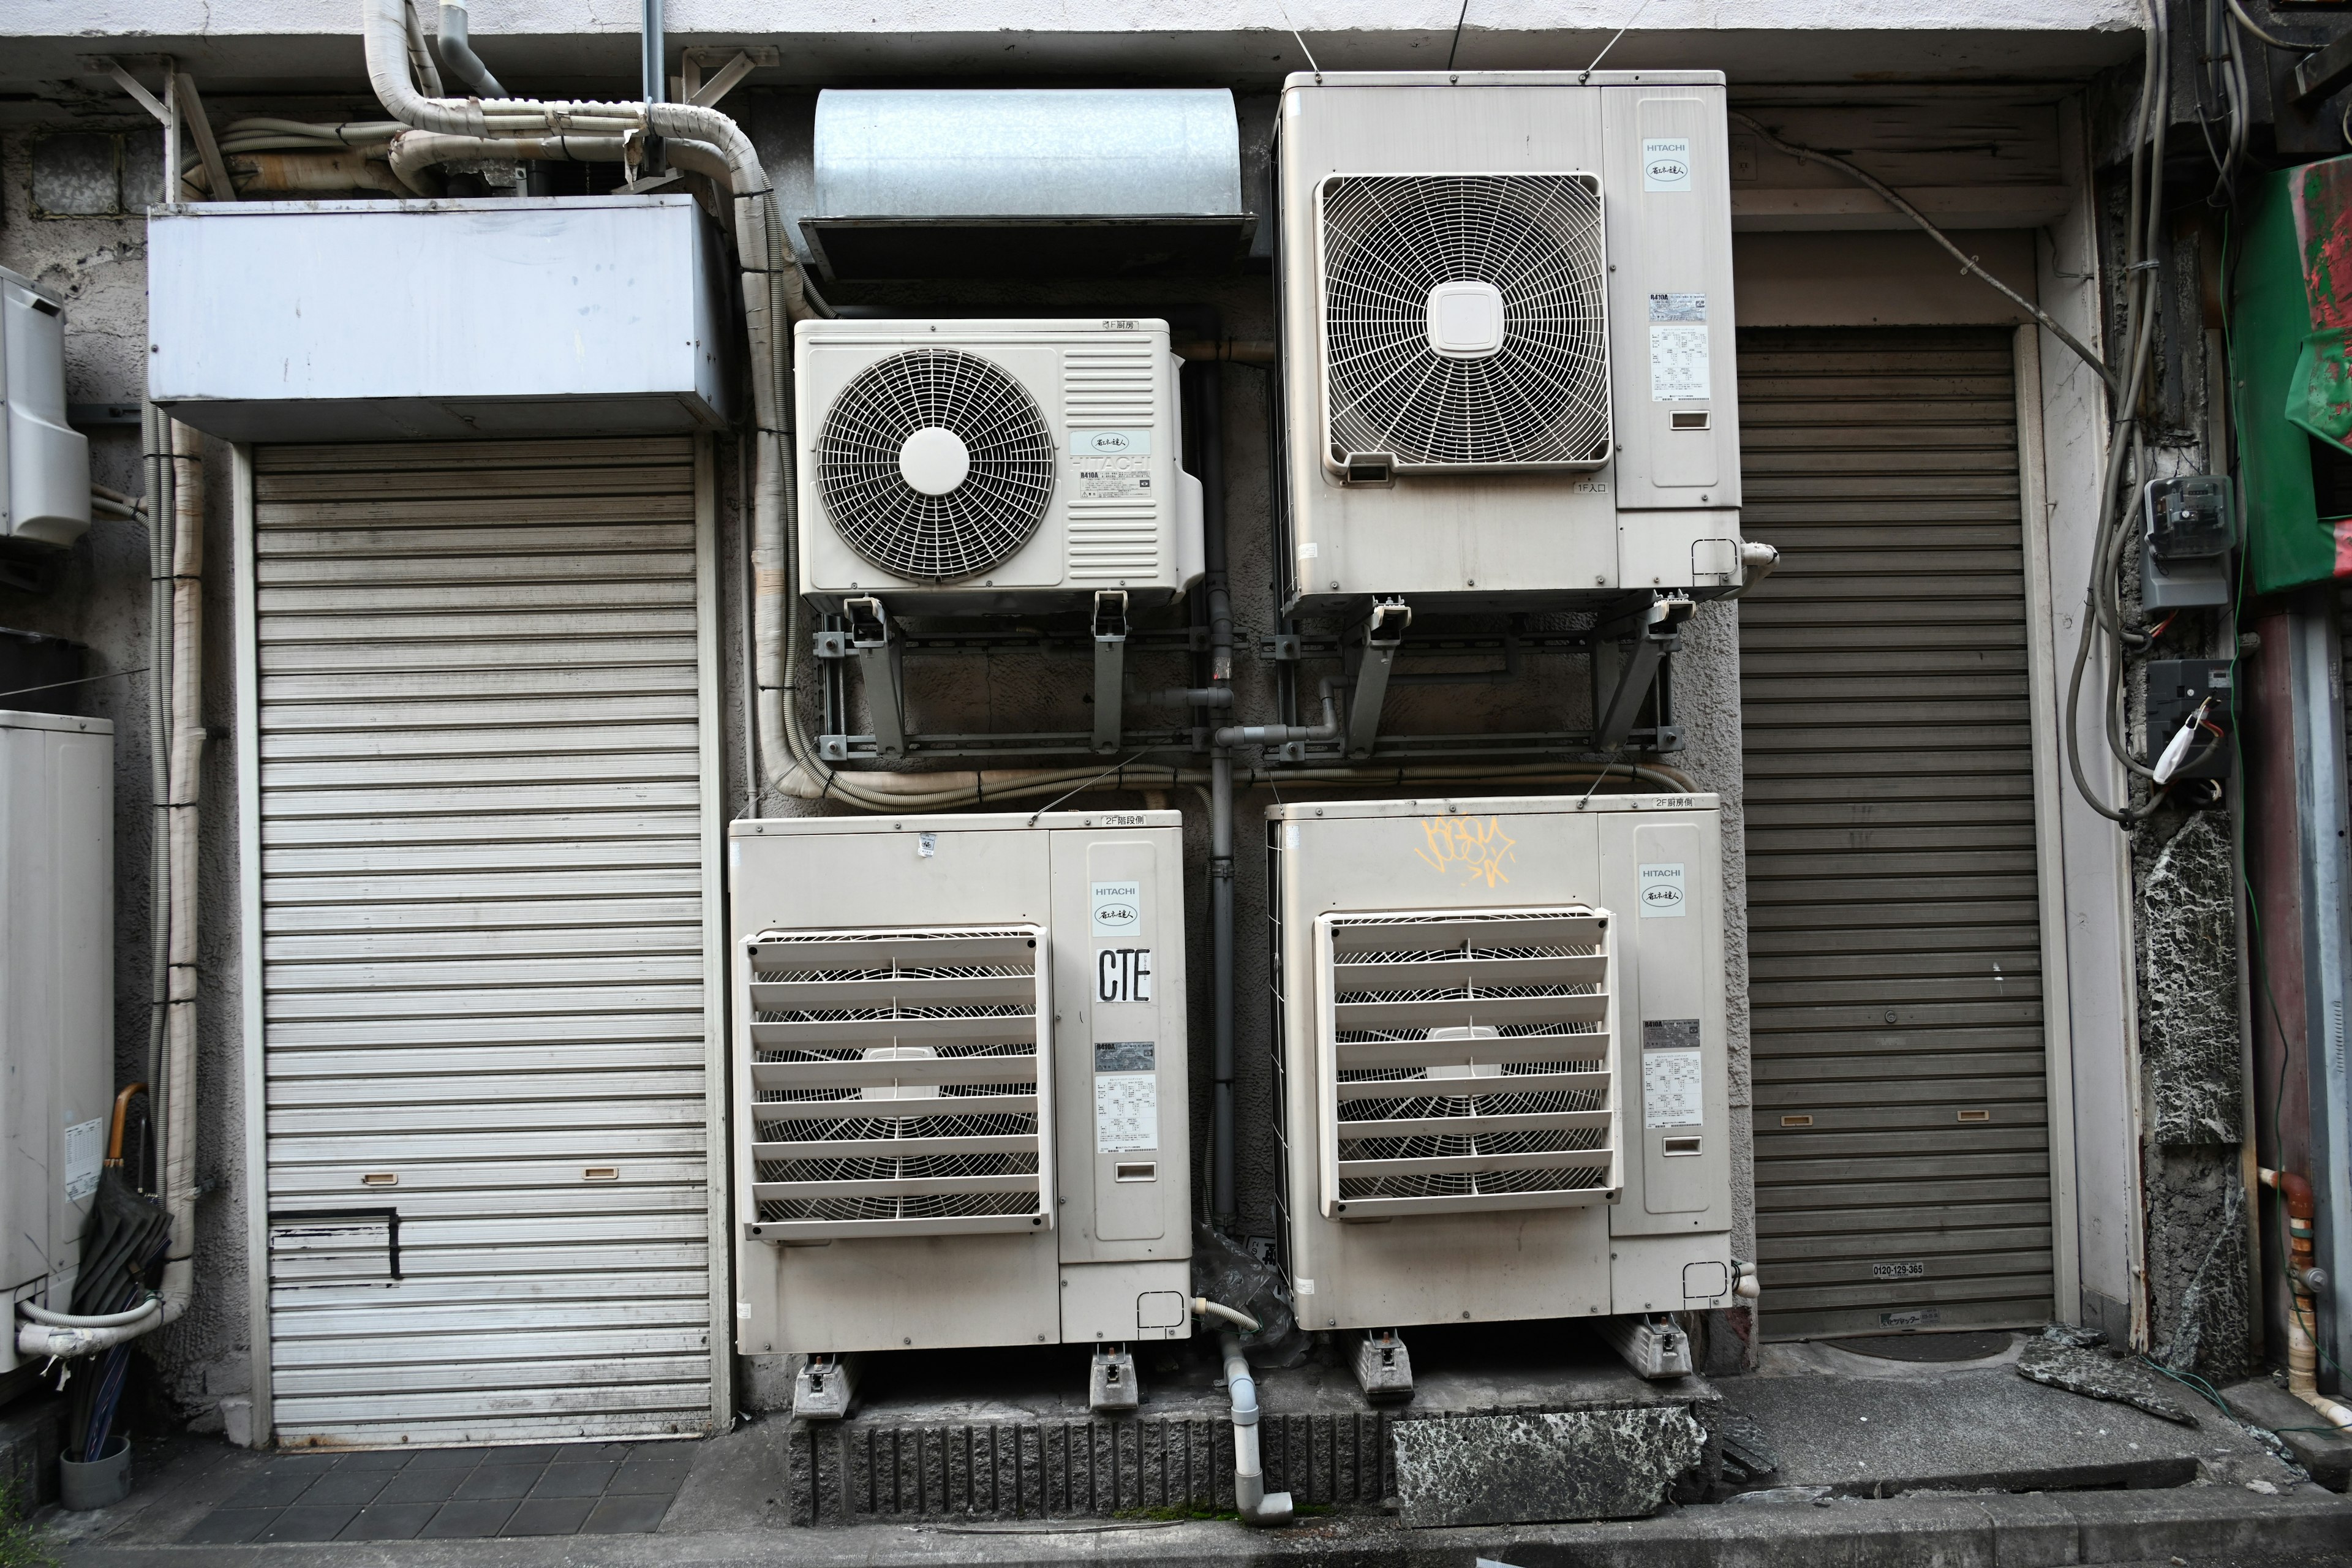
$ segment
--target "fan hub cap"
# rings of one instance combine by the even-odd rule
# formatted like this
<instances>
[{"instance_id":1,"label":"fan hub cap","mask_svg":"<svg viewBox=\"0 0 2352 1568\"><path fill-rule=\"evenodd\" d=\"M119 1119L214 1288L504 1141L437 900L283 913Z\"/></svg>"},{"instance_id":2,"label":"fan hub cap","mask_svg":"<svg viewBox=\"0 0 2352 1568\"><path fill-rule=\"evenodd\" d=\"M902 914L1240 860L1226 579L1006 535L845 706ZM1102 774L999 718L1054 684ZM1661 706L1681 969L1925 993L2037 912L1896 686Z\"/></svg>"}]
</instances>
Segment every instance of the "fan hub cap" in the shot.
<instances>
[{"instance_id":1,"label":"fan hub cap","mask_svg":"<svg viewBox=\"0 0 2352 1568\"><path fill-rule=\"evenodd\" d=\"M961 488L971 472L971 462L969 446L955 431L933 425L914 431L902 442L898 459L900 475L911 489L926 496L945 496Z\"/></svg>"},{"instance_id":2,"label":"fan hub cap","mask_svg":"<svg viewBox=\"0 0 2352 1568\"><path fill-rule=\"evenodd\" d=\"M1431 289L1427 298L1427 338L1432 353L1447 359L1482 359L1495 356L1503 347L1505 333L1505 308L1501 292L1493 284L1479 280L1443 281Z\"/></svg>"}]
</instances>

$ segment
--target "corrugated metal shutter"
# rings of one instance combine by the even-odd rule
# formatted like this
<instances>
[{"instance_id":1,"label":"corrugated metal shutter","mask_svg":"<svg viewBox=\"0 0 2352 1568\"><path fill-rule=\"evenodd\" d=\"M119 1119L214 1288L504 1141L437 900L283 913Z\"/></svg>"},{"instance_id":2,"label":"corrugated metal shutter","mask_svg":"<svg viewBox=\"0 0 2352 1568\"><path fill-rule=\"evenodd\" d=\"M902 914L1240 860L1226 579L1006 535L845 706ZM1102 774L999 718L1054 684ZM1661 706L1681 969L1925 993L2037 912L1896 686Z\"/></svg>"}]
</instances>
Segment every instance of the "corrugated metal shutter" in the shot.
<instances>
[{"instance_id":1,"label":"corrugated metal shutter","mask_svg":"<svg viewBox=\"0 0 2352 1568\"><path fill-rule=\"evenodd\" d=\"M693 441L635 441L261 447L253 457L253 626L268 1185L269 1360L275 1431L284 1443L486 1442L703 1432L711 1426L712 1371L708 956L713 770L707 570Z\"/></svg>"},{"instance_id":2,"label":"corrugated metal shutter","mask_svg":"<svg viewBox=\"0 0 2352 1568\"><path fill-rule=\"evenodd\" d=\"M1739 365L1747 529L1785 552L1781 569L1741 605L1759 1247L1766 1334L1784 1338L2045 1322L2053 1299L2052 1219L2015 384L2008 331L1859 330L1742 332Z\"/></svg>"}]
</instances>

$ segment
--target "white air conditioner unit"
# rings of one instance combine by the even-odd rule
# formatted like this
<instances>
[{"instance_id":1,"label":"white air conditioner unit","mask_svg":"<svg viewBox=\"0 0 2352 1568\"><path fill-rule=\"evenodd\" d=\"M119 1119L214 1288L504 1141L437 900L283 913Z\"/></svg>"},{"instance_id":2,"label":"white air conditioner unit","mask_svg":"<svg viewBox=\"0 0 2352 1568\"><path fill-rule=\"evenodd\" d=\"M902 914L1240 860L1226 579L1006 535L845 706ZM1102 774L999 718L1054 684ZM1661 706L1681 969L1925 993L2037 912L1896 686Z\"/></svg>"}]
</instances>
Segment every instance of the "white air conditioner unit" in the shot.
<instances>
[{"instance_id":1,"label":"white air conditioner unit","mask_svg":"<svg viewBox=\"0 0 2352 1568\"><path fill-rule=\"evenodd\" d=\"M1384 1331L1433 1323L1650 1314L1727 1305L1739 1278L1729 1256L1730 1194L1719 817L1716 797L1567 797L1339 803L1268 809L1285 1166L1284 1260L1303 1328Z\"/></svg>"},{"instance_id":2,"label":"white air conditioner unit","mask_svg":"<svg viewBox=\"0 0 2352 1568\"><path fill-rule=\"evenodd\" d=\"M1717 72L1466 72L1299 74L1286 84L1278 131L1288 600L1309 614L1391 595L1443 611L1591 602L1633 590L1726 590L1742 583L1724 78Z\"/></svg>"},{"instance_id":3,"label":"white air conditioner unit","mask_svg":"<svg viewBox=\"0 0 2352 1568\"><path fill-rule=\"evenodd\" d=\"M796 328L799 475L798 546L803 592L828 610L849 599L874 598L889 613L1025 614L1089 607L1097 593L1125 593L1127 607L1144 610L1177 599L1202 574L1201 486L1182 469L1177 369L1163 321L805 321Z\"/></svg>"},{"instance_id":4,"label":"white air conditioner unit","mask_svg":"<svg viewBox=\"0 0 2352 1568\"><path fill-rule=\"evenodd\" d=\"M1103 1346L1188 1336L1191 1255L1181 816L1166 812L741 820L730 828L736 1058L736 1167L743 1253L740 1352L750 1356L1070 1342Z\"/></svg>"}]
</instances>

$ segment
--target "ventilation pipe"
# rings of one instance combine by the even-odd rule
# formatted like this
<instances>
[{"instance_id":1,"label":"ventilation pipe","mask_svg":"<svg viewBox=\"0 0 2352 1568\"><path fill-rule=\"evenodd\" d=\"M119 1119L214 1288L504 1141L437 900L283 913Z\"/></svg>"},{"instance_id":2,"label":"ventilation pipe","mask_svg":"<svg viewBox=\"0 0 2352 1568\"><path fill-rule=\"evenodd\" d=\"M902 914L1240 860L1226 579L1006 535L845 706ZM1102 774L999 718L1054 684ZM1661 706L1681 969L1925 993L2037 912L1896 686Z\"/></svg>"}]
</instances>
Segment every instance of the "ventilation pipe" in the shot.
<instances>
[{"instance_id":1,"label":"ventilation pipe","mask_svg":"<svg viewBox=\"0 0 2352 1568\"><path fill-rule=\"evenodd\" d=\"M2352 1428L2352 1409L2318 1393L2316 1381L2315 1290L2329 1283L2315 1266L2315 1199L2310 1181L2298 1173L2262 1169L2259 1179L2278 1192L2286 1209L2289 1254L2285 1265L2291 1294L2287 1330L2287 1391L2339 1428Z\"/></svg>"}]
</instances>

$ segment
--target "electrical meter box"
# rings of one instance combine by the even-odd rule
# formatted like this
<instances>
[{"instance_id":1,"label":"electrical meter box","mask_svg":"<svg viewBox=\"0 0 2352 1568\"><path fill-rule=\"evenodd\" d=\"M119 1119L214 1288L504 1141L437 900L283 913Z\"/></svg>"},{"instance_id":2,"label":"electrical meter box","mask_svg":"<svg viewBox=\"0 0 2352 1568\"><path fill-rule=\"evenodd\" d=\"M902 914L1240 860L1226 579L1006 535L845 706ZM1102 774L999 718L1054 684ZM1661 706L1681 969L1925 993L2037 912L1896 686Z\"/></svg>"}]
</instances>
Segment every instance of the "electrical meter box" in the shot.
<instances>
[{"instance_id":1,"label":"electrical meter box","mask_svg":"<svg viewBox=\"0 0 2352 1568\"><path fill-rule=\"evenodd\" d=\"M1417 800L1276 806L1267 811L1284 1168L1283 1258L1301 1325L1311 1330L1394 1329L1421 1324L1663 1313L1729 1305L1738 1275L1729 1251L1731 1135L1727 1094L1719 807L1714 795Z\"/></svg>"},{"instance_id":2,"label":"electrical meter box","mask_svg":"<svg viewBox=\"0 0 2352 1568\"><path fill-rule=\"evenodd\" d=\"M2150 481L2143 490L2141 604L2148 611L2223 605L2231 602L2229 555L2237 540L2231 486L2226 476L2191 475Z\"/></svg>"},{"instance_id":3,"label":"electrical meter box","mask_svg":"<svg viewBox=\"0 0 2352 1568\"><path fill-rule=\"evenodd\" d=\"M1182 872L1176 811L736 821L730 829L741 1352L750 1355L1052 1343L1110 1344L1189 1336L1191 1227Z\"/></svg>"},{"instance_id":4,"label":"electrical meter box","mask_svg":"<svg viewBox=\"0 0 2352 1568\"><path fill-rule=\"evenodd\" d=\"M79 1242L99 1183L113 1076L112 725L104 720L0 710L0 1284L9 1300L67 1311L78 1272ZM16 1367L12 1308L9 1332L0 1340L0 1374Z\"/></svg>"}]
</instances>

